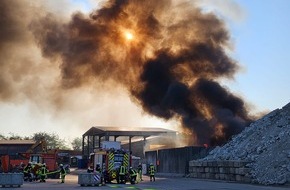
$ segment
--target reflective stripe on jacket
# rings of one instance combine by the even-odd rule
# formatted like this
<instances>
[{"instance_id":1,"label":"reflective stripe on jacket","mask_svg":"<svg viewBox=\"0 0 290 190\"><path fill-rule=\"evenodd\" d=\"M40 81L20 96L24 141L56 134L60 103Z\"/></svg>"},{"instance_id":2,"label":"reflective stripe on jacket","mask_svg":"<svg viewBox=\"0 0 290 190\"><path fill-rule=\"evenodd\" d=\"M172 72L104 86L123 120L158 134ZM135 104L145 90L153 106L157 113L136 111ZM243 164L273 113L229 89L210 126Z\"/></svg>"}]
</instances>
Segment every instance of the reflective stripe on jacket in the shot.
<instances>
[{"instance_id":1,"label":"reflective stripe on jacket","mask_svg":"<svg viewBox=\"0 0 290 190\"><path fill-rule=\"evenodd\" d=\"M119 176L120 175L125 175L125 167L124 166L120 166Z\"/></svg>"},{"instance_id":2,"label":"reflective stripe on jacket","mask_svg":"<svg viewBox=\"0 0 290 190\"><path fill-rule=\"evenodd\" d=\"M133 178L133 176L137 176L137 172L133 169L130 170L130 174Z\"/></svg>"},{"instance_id":3,"label":"reflective stripe on jacket","mask_svg":"<svg viewBox=\"0 0 290 190\"><path fill-rule=\"evenodd\" d=\"M43 166L40 170L40 174L42 175L46 175L47 169L44 167Z\"/></svg>"},{"instance_id":4,"label":"reflective stripe on jacket","mask_svg":"<svg viewBox=\"0 0 290 190\"><path fill-rule=\"evenodd\" d=\"M149 168L149 173L150 175L154 175L155 171L155 168L152 164Z\"/></svg>"}]
</instances>

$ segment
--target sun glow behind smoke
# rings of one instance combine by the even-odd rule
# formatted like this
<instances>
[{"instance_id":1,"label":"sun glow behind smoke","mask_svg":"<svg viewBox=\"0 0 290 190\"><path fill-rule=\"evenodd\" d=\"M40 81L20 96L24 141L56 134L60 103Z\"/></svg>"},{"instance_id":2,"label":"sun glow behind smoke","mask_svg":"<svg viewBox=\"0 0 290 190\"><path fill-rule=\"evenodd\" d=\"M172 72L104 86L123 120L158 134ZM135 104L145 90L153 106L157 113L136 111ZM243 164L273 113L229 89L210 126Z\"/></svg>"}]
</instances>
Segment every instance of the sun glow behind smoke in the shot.
<instances>
[{"instance_id":1,"label":"sun glow behind smoke","mask_svg":"<svg viewBox=\"0 0 290 190\"><path fill-rule=\"evenodd\" d=\"M134 37L132 33L130 32L125 32L125 38L129 41L133 40Z\"/></svg>"}]
</instances>

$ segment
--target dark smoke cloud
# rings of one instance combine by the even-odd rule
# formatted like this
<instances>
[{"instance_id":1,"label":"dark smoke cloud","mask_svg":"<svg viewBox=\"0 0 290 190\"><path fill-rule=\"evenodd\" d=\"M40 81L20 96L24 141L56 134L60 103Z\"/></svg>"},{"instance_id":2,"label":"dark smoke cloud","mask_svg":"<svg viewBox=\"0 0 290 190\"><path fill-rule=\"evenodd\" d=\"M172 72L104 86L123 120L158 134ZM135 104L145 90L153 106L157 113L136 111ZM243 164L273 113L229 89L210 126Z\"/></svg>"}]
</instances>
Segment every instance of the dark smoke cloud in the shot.
<instances>
[{"instance_id":1,"label":"dark smoke cloud","mask_svg":"<svg viewBox=\"0 0 290 190\"><path fill-rule=\"evenodd\" d=\"M26 64L30 62L30 58L26 56L22 53L20 53L22 47L19 45L26 43L26 46L29 46L30 42L27 32L24 30L26 21L26 15L25 10L21 9L23 5L21 2L4 0L0 2L0 100L8 100L15 96L17 88L22 85L21 82L24 73L30 72L30 69L24 66ZM21 59L21 64L16 59L18 54Z\"/></svg>"},{"instance_id":2,"label":"dark smoke cloud","mask_svg":"<svg viewBox=\"0 0 290 190\"><path fill-rule=\"evenodd\" d=\"M151 114L167 120L172 119L177 119L181 121L183 128L192 133L192 141L198 144L206 143L219 144L225 142L230 136L239 132L251 121L246 110L243 100L232 94L217 82L219 78L232 78L238 69L237 63L227 55L226 50L229 46L229 35L223 22L212 13L204 13L192 3L186 1L152 0L141 1L137 0L112 0L107 2L100 8L88 15L78 12L73 14L69 22L65 22L53 14L47 14L43 17L35 18L29 25L30 31L34 34L35 40L41 50L43 56L53 62L61 60L60 68L62 77L61 84L62 89L70 89L102 82L113 81L112 89L117 84L125 86L131 96L133 101L142 106L143 110ZM125 32L131 32L134 38L130 41L125 38Z\"/></svg>"}]
</instances>

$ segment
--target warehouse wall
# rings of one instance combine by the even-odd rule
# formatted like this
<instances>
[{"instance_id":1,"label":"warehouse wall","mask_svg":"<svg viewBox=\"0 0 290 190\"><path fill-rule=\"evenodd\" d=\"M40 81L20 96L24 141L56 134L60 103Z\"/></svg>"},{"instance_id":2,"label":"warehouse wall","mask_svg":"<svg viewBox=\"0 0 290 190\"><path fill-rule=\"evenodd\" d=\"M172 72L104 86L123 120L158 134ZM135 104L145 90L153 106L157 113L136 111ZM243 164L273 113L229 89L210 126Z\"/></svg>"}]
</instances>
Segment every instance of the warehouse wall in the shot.
<instances>
[{"instance_id":1,"label":"warehouse wall","mask_svg":"<svg viewBox=\"0 0 290 190\"><path fill-rule=\"evenodd\" d=\"M0 156L3 155L16 155L16 154L21 152L22 153L26 152L32 145L33 144L3 144L5 145L1 144L0 145Z\"/></svg>"},{"instance_id":2,"label":"warehouse wall","mask_svg":"<svg viewBox=\"0 0 290 190\"><path fill-rule=\"evenodd\" d=\"M188 174L189 172L189 161L205 157L211 149L209 148L192 146L190 147L175 148L169 149L164 149L155 151L151 151L145 152L145 156L147 164L152 163L156 165L157 167L157 172L164 173L169 173Z\"/></svg>"}]
</instances>

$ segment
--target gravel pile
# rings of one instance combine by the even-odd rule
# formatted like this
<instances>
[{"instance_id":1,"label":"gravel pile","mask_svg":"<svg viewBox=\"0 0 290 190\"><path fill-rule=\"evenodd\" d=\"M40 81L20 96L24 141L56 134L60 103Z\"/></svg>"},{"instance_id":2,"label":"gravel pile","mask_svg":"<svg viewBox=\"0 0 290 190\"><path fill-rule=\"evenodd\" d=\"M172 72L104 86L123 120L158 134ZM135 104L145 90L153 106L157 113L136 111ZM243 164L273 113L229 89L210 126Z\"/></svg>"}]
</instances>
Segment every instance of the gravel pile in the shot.
<instances>
[{"instance_id":1,"label":"gravel pile","mask_svg":"<svg viewBox=\"0 0 290 190\"><path fill-rule=\"evenodd\" d=\"M290 181L290 103L289 103L281 109L275 110L253 123L239 134L233 137L231 141L230 141L222 147L217 147L210 152L209 155L201 160L243 160L252 162L248 165L251 169L251 174L254 182L266 185L279 184L283 184Z\"/></svg>"}]
</instances>

